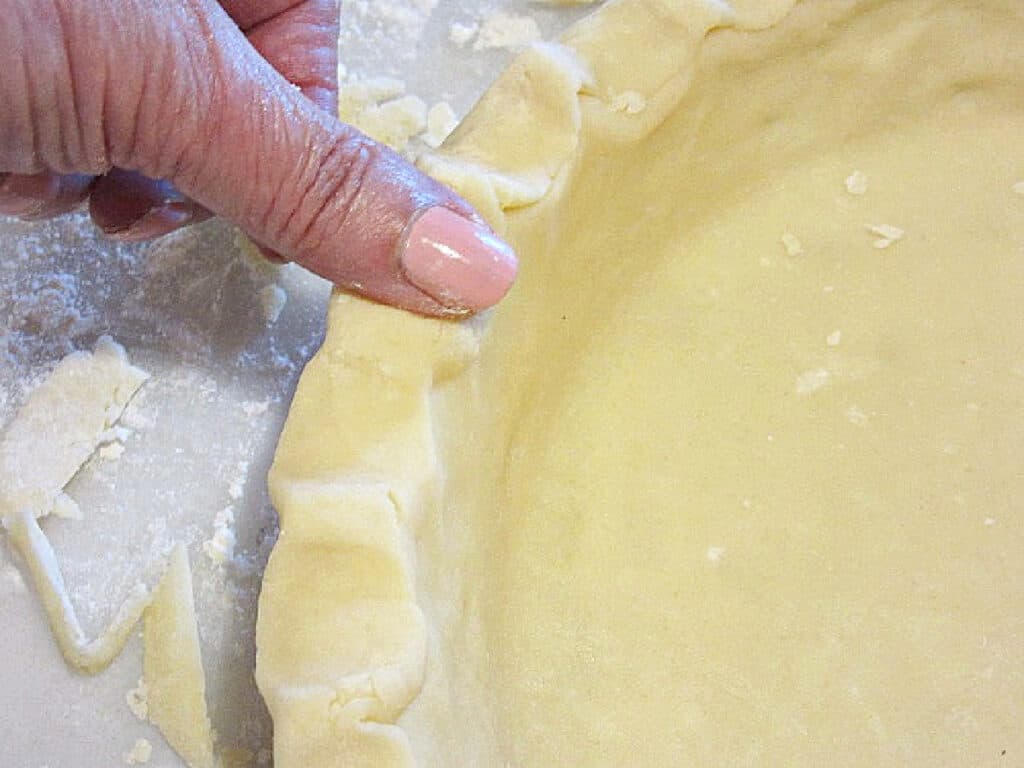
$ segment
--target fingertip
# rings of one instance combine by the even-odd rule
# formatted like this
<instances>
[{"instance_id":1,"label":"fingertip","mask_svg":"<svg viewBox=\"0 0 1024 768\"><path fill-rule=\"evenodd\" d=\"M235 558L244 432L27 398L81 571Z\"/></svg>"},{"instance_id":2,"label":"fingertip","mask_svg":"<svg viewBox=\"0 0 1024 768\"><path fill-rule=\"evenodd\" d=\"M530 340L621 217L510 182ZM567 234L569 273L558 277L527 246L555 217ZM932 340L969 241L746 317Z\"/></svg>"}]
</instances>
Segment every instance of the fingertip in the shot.
<instances>
[{"instance_id":1,"label":"fingertip","mask_svg":"<svg viewBox=\"0 0 1024 768\"><path fill-rule=\"evenodd\" d=\"M290 253L296 262L350 292L426 316L449 318L465 317L496 305L511 289L519 269L514 249L502 240L465 200L392 153L378 146L376 159L362 175L359 194L345 201L349 215L338 207L340 227L316 238L314 248Z\"/></svg>"},{"instance_id":2,"label":"fingertip","mask_svg":"<svg viewBox=\"0 0 1024 768\"><path fill-rule=\"evenodd\" d=\"M465 217L443 206L433 206L417 213L409 223L399 243L399 261L402 273L411 283L447 309L468 312L475 312L495 306L511 289L518 271L518 261L512 248L495 234L489 227Z\"/></svg>"},{"instance_id":3,"label":"fingertip","mask_svg":"<svg viewBox=\"0 0 1024 768\"><path fill-rule=\"evenodd\" d=\"M181 194L168 182L149 178L140 174L119 169L114 169L97 181L90 199L90 215L98 227L108 236L123 242L140 242L162 236L188 225L210 218L210 212Z\"/></svg>"},{"instance_id":4,"label":"fingertip","mask_svg":"<svg viewBox=\"0 0 1024 768\"><path fill-rule=\"evenodd\" d=\"M95 177L81 174L58 174L48 170L37 174L3 174L0 180L0 214L16 217L26 220L38 220L59 216L74 209L88 196Z\"/></svg>"}]
</instances>

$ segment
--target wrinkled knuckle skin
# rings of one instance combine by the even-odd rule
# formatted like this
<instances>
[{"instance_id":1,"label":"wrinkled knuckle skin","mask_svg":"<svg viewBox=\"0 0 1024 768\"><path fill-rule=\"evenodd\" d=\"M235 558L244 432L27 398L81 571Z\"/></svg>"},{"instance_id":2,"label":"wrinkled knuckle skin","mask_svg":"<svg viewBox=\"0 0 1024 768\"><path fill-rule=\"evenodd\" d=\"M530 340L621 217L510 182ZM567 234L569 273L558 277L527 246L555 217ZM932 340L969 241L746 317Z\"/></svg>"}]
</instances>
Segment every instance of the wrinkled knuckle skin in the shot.
<instances>
[{"instance_id":1,"label":"wrinkled knuckle skin","mask_svg":"<svg viewBox=\"0 0 1024 768\"><path fill-rule=\"evenodd\" d=\"M207 143L211 132L219 126L223 68L217 58L217 33L210 25L204 5L190 1L167 9L165 23L147 36L146 50L129 99L118 98L118 119L114 121L116 133L110 140L117 147L112 152L114 164L161 178L190 178L200 176L203 170L194 166L194 159L202 154L194 147Z\"/></svg>"},{"instance_id":2,"label":"wrinkled knuckle skin","mask_svg":"<svg viewBox=\"0 0 1024 768\"><path fill-rule=\"evenodd\" d=\"M30 65L43 69L53 65L54 55L45 50L40 62L29 64L28 54L40 41L49 42L53 36L45 17L45 7L38 11L43 23L33 24L33 9L27 0L11 0L0 8L2 19L0 23L0 171L28 174L44 171L42 126L35 125L40 107L54 113L53 100L34 93Z\"/></svg>"},{"instance_id":3,"label":"wrinkled knuckle skin","mask_svg":"<svg viewBox=\"0 0 1024 768\"><path fill-rule=\"evenodd\" d=\"M294 254L318 252L329 242L341 239L339 233L350 228L354 216L366 218L362 202L367 190L371 189L374 172L380 161L381 149L366 137L359 135L340 138L322 153L314 165L310 166L299 183L298 204L285 223L282 239Z\"/></svg>"}]
</instances>

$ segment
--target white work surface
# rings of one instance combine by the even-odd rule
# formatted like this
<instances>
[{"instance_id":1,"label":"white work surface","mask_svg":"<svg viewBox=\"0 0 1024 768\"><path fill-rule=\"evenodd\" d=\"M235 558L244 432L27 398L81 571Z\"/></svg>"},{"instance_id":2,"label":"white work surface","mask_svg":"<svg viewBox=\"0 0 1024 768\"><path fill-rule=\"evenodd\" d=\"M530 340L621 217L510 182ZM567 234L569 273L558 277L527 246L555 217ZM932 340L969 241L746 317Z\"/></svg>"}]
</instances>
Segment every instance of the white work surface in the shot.
<instances>
[{"instance_id":1,"label":"white work surface","mask_svg":"<svg viewBox=\"0 0 1024 768\"><path fill-rule=\"evenodd\" d=\"M265 485L266 473L297 376L322 337L327 285L294 266L270 267L245 255L232 228L216 220L149 245L118 246L100 238L80 213L49 223L27 224L0 217L0 425L8 421L31 389L68 351L91 348L98 337L110 333L153 377L130 406L123 423L130 431L119 460L92 459L68 489L85 512L83 520L46 519L43 526L59 555L79 617L91 635L104 625L131 586L141 579L152 585L174 543L187 542L194 575L211 715L221 746L248 749L266 764L271 727L253 682L255 609L260 577L276 528ZM108 767L125 764L125 755L141 737L153 743L150 765L162 768L182 765L152 726L135 718L125 699L141 675L141 643L137 632L113 667L96 677L76 675L63 664L23 564L2 540L0 558L0 763L7 768ZM397 77L429 105L446 99L461 116L513 54L506 47L479 51L450 41L452 22L474 23L502 8L533 17L546 37L580 16L582 9L504 1L451 0L431 10L438 0L357 0L343 2L341 52L349 75ZM216 513L229 509L235 515L235 560L217 566L202 547L214 537ZM259 293L276 284L288 295L277 322L270 322Z\"/></svg>"}]
</instances>

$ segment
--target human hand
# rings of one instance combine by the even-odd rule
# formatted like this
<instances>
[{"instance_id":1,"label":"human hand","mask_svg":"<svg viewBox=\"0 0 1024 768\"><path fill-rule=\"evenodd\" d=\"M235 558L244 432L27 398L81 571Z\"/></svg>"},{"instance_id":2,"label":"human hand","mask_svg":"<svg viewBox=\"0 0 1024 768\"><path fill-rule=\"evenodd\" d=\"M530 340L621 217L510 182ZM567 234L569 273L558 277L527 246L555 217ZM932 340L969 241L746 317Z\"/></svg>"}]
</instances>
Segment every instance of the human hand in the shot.
<instances>
[{"instance_id":1,"label":"human hand","mask_svg":"<svg viewBox=\"0 0 1024 768\"><path fill-rule=\"evenodd\" d=\"M258 243L357 293L428 315L461 314L494 305L509 288L516 274L515 255L458 196L336 118L337 0L6 0L0 34L0 213L40 219L66 212L88 198L92 218L109 236L128 241L146 240L215 214L236 223Z\"/></svg>"}]
</instances>

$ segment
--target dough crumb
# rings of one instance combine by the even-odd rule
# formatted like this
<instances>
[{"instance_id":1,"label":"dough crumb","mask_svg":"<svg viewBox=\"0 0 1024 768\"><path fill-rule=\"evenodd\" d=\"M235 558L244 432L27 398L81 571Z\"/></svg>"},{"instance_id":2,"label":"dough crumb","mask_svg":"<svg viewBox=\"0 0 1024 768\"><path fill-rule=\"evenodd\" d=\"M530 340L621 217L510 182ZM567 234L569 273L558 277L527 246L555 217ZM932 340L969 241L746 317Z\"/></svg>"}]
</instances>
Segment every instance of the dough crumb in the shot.
<instances>
[{"instance_id":1,"label":"dough crumb","mask_svg":"<svg viewBox=\"0 0 1024 768\"><path fill-rule=\"evenodd\" d=\"M610 107L613 112L624 112L630 115L638 114L646 109L647 103L644 95L636 91L628 90L611 96Z\"/></svg>"},{"instance_id":2,"label":"dough crumb","mask_svg":"<svg viewBox=\"0 0 1024 768\"><path fill-rule=\"evenodd\" d=\"M339 117L380 143L385 144L412 161L427 148L438 148L458 124L458 119L451 105L443 101L435 103L428 110L426 102L418 96L406 93L406 83L401 80L381 77L367 78L344 73L340 87L339 106Z\"/></svg>"},{"instance_id":3,"label":"dough crumb","mask_svg":"<svg viewBox=\"0 0 1024 768\"><path fill-rule=\"evenodd\" d=\"M125 753L124 758L125 763L129 765L139 765L148 763L152 754L152 745L146 738L138 738L130 751Z\"/></svg>"},{"instance_id":4,"label":"dough crumb","mask_svg":"<svg viewBox=\"0 0 1024 768\"><path fill-rule=\"evenodd\" d=\"M1017 181L1012 187L1013 192L1019 195L1024 196L1024 181Z\"/></svg>"},{"instance_id":5,"label":"dough crumb","mask_svg":"<svg viewBox=\"0 0 1024 768\"><path fill-rule=\"evenodd\" d=\"M228 490L229 497L233 500L239 500L243 495L244 489L244 485L248 477L249 461L239 461L237 464L237 474L231 481Z\"/></svg>"},{"instance_id":6,"label":"dough crumb","mask_svg":"<svg viewBox=\"0 0 1024 768\"><path fill-rule=\"evenodd\" d=\"M508 49L512 50L523 48L532 43L540 40L542 36L536 21L532 17L496 12L485 19L480 28L476 40L473 45L474 50Z\"/></svg>"},{"instance_id":7,"label":"dough crumb","mask_svg":"<svg viewBox=\"0 0 1024 768\"><path fill-rule=\"evenodd\" d=\"M831 347L835 347L839 345L841 341L841 331L838 329L836 329L826 337L826 341L827 345Z\"/></svg>"},{"instance_id":8,"label":"dough crumb","mask_svg":"<svg viewBox=\"0 0 1024 768\"><path fill-rule=\"evenodd\" d=\"M270 402L266 400L262 401L246 401L242 403L242 409L244 414L249 418L260 416L266 414L269 409Z\"/></svg>"},{"instance_id":9,"label":"dough crumb","mask_svg":"<svg viewBox=\"0 0 1024 768\"><path fill-rule=\"evenodd\" d=\"M275 283L264 286L259 293L259 298L263 312L265 318L268 326L276 323L287 302L287 294L278 284Z\"/></svg>"},{"instance_id":10,"label":"dough crumb","mask_svg":"<svg viewBox=\"0 0 1024 768\"><path fill-rule=\"evenodd\" d=\"M708 561L714 563L720 562L725 552L725 548L718 546L712 546L707 549L706 556Z\"/></svg>"},{"instance_id":11,"label":"dough crumb","mask_svg":"<svg viewBox=\"0 0 1024 768\"><path fill-rule=\"evenodd\" d=\"M391 147L397 151L404 150L410 139L420 133L426 128L427 110L425 102L417 96L407 95L365 108L351 123L372 138Z\"/></svg>"},{"instance_id":12,"label":"dough crumb","mask_svg":"<svg viewBox=\"0 0 1024 768\"><path fill-rule=\"evenodd\" d=\"M868 416L861 408L856 405L851 405L846 411L846 418L849 423L859 426L865 425L868 421Z\"/></svg>"},{"instance_id":13,"label":"dough crumb","mask_svg":"<svg viewBox=\"0 0 1024 768\"><path fill-rule=\"evenodd\" d=\"M994 526L997 522L995 518L990 517L986 517L983 522L986 527Z\"/></svg>"},{"instance_id":14,"label":"dough crumb","mask_svg":"<svg viewBox=\"0 0 1024 768\"><path fill-rule=\"evenodd\" d=\"M802 255L804 252L801 242L796 236L788 232L782 235L781 242L788 256L793 257Z\"/></svg>"},{"instance_id":15,"label":"dough crumb","mask_svg":"<svg viewBox=\"0 0 1024 768\"><path fill-rule=\"evenodd\" d=\"M453 44L462 47L469 43L476 35L479 30L479 25L472 22L468 23L452 22L449 28L449 39Z\"/></svg>"},{"instance_id":16,"label":"dough crumb","mask_svg":"<svg viewBox=\"0 0 1024 768\"><path fill-rule=\"evenodd\" d=\"M144 680L140 677L136 687L126 692L125 699L127 706L137 719L145 721L148 716L148 689Z\"/></svg>"},{"instance_id":17,"label":"dough crumb","mask_svg":"<svg viewBox=\"0 0 1024 768\"><path fill-rule=\"evenodd\" d=\"M119 442L112 442L101 446L98 452L100 458L107 461L115 461L121 457L125 451L125 448L123 444Z\"/></svg>"},{"instance_id":18,"label":"dough crumb","mask_svg":"<svg viewBox=\"0 0 1024 768\"><path fill-rule=\"evenodd\" d=\"M431 148L438 148L458 125L458 119L452 107L446 102L442 101L435 104L428 110L426 118L426 130L421 138Z\"/></svg>"},{"instance_id":19,"label":"dough crumb","mask_svg":"<svg viewBox=\"0 0 1024 768\"><path fill-rule=\"evenodd\" d=\"M380 77L362 79L356 76L349 76L339 87L339 117L376 140L400 152L405 150L410 139L423 131L427 126L427 108L422 99L411 95L405 95L406 85L404 81L392 78Z\"/></svg>"},{"instance_id":20,"label":"dough crumb","mask_svg":"<svg viewBox=\"0 0 1024 768\"><path fill-rule=\"evenodd\" d=\"M54 501L51 513L58 518L70 520L82 520L84 516L82 511L78 504L69 496L65 493L60 493Z\"/></svg>"},{"instance_id":21,"label":"dough crumb","mask_svg":"<svg viewBox=\"0 0 1024 768\"><path fill-rule=\"evenodd\" d=\"M233 559L236 540L234 529L235 518L233 508L229 506L217 513L214 522L214 534L210 539L203 542L202 548L204 552L215 565L221 565Z\"/></svg>"},{"instance_id":22,"label":"dough crumb","mask_svg":"<svg viewBox=\"0 0 1024 768\"><path fill-rule=\"evenodd\" d=\"M115 425L101 432L100 440L108 443L113 442L125 442L132 436L132 431L125 426Z\"/></svg>"},{"instance_id":23,"label":"dough crumb","mask_svg":"<svg viewBox=\"0 0 1024 768\"><path fill-rule=\"evenodd\" d=\"M868 177L862 171L856 170L845 179L845 188L849 194L858 196L863 195L868 191Z\"/></svg>"},{"instance_id":24,"label":"dough crumb","mask_svg":"<svg viewBox=\"0 0 1024 768\"><path fill-rule=\"evenodd\" d=\"M356 119L361 111L367 107L403 95L406 89L405 82L395 78L381 77L367 78L363 79L355 76L351 76L343 81L339 88L339 115L344 122L351 122Z\"/></svg>"},{"instance_id":25,"label":"dough crumb","mask_svg":"<svg viewBox=\"0 0 1024 768\"><path fill-rule=\"evenodd\" d=\"M795 389L798 395L810 394L824 387L829 383L831 376L830 372L822 368L805 371L796 378Z\"/></svg>"},{"instance_id":26,"label":"dough crumb","mask_svg":"<svg viewBox=\"0 0 1024 768\"><path fill-rule=\"evenodd\" d=\"M903 229L896 226L885 224L879 224L877 225L866 225L866 230L877 236L872 245L877 249L885 249L894 243L902 239L905 233Z\"/></svg>"}]
</instances>

